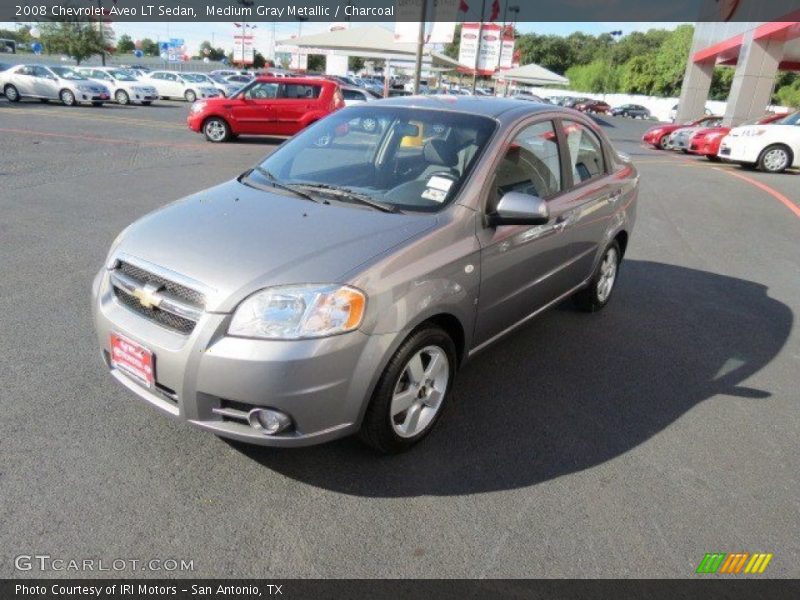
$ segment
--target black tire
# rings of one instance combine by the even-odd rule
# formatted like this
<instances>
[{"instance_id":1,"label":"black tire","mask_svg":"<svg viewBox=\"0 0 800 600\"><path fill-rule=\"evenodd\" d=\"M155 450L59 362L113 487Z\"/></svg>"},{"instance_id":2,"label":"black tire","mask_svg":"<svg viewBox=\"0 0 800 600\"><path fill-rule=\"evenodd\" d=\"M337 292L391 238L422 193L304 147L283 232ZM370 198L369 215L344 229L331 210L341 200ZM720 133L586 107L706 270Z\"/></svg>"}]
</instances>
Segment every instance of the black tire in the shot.
<instances>
[{"instance_id":1,"label":"black tire","mask_svg":"<svg viewBox=\"0 0 800 600\"><path fill-rule=\"evenodd\" d=\"M49 100L45 98L41 98L40 97L39 102L45 104L49 102Z\"/></svg>"},{"instance_id":2,"label":"black tire","mask_svg":"<svg viewBox=\"0 0 800 600\"><path fill-rule=\"evenodd\" d=\"M208 142L219 143L227 142L231 137L231 130L229 125L224 119L217 117L210 117L204 121L202 130Z\"/></svg>"},{"instance_id":3,"label":"black tire","mask_svg":"<svg viewBox=\"0 0 800 600\"><path fill-rule=\"evenodd\" d=\"M360 440L378 451L389 454L403 452L419 442L430 433L446 408L451 394L456 371L456 350L454 342L444 330L434 324L423 324L402 343L387 365L376 387L364 417L359 434ZM432 420L418 433L412 437L402 437L395 431L390 413L393 393L411 358L423 348L435 346L444 351L449 363L449 378L444 396Z\"/></svg>"},{"instance_id":4,"label":"black tire","mask_svg":"<svg viewBox=\"0 0 800 600\"><path fill-rule=\"evenodd\" d=\"M720 162L721 158L720 160L719 156L715 155L708 154L706 157L709 161L714 162Z\"/></svg>"},{"instance_id":5,"label":"black tire","mask_svg":"<svg viewBox=\"0 0 800 600\"><path fill-rule=\"evenodd\" d=\"M69 89L64 89L59 92L59 98L64 106L73 106L77 104L77 100L74 95Z\"/></svg>"},{"instance_id":6,"label":"black tire","mask_svg":"<svg viewBox=\"0 0 800 600\"><path fill-rule=\"evenodd\" d=\"M193 90L189 89L191 90L186 90L184 94L184 97L186 101L192 103L196 101L197 97L196 93Z\"/></svg>"},{"instance_id":7,"label":"black tire","mask_svg":"<svg viewBox=\"0 0 800 600\"><path fill-rule=\"evenodd\" d=\"M121 105L125 105L129 104L130 100L129 96L125 90L120 89L115 92L114 98L117 103Z\"/></svg>"},{"instance_id":8,"label":"black tire","mask_svg":"<svg viewBox=\"0 0 800 600\"><path fill-rule=\"evenodd\" d=\"M140 103L144 106L150 106L152 103L152 101L143 101Z\"/></svg>"},{"instance_id":9,"label":"black tire","mask_svg":"<svg viewBox=\"0 0 800 600\"><path fill-rule=\"evenodd\" d=\"M609 302L615 288L619 275L619 269L622 258L622 254L617 240L613 240L605 249L588 286L575 294L573 298L576 305L579 309L585 312L597 312L606 306ZM600 295L600 287L604 277L603 266L607 257L612 250L616 255L616 263L614 277L610 289L604 297Z\"/></svg>"},{"instance_id":10,"label":"black tire","mask_svg":"<svg viewBox=\"0 0 800 600\"><path fill-rule=\"evenodd\" d=\"M689 153L688 149L684 148L682 148L681 151L683 154L689 154Z\"/></svg>"},{"instance_id":11,"label":"black tire","mask_svg":"<svg viewBox=\"0 0 800 600\"><path fill-rule=\"evenodd\" d=\"M18 90L15 86L11 84L7 84L4 88L4 94L6 98L7 98L9 102L20 102L20 96Z\"/></svg>"},{"instance_id":12,"label":"black tire","mask_svg":"<svg viewBox=\"0 0 800 600\"><path fill-rule=\"evenodd\" d=\"M659 139L658 146L659 149L666 150L668 149L668 145L670 134L665 134Z\"/></svg>"},{"instance_id":13,"label":"black tire","mask_svg":"<svg viewBox=\"0 0 800 600\"><path fill-rule=\"evenodd\" d=\"M793 164L793 157L791 149L783 144L773 144L764 148L759 157L757 165L760 170L770 173L779 173L783 172ZM776 155L782 157L775 161L769 158Z\"/></svg>"},{"instance_id":14,"label":"black tire","mask_svg":"<svg viewBox=\"0 0 800 600\"><path fill-rule=\"evenodd\" d=\"M101 107L105 103L101 102L94 101L93 103L92 101L92 106L97 107Z\"/></svg>"}]
</instances>

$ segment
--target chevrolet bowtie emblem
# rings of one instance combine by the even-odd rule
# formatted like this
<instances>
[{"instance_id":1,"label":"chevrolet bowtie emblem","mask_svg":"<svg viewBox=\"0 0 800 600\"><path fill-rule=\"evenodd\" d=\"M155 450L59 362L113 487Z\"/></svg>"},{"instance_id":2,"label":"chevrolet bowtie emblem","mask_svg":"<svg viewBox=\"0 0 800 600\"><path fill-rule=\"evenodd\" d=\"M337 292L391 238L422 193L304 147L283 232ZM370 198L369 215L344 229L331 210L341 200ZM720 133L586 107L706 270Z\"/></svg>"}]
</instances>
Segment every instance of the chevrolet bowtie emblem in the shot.
<instances>
[{"instance_id":1,"label":"chevrolet bowtie emblem","mask_svg":"<svg viewBox=\"0 0 800 600\"><path fill-rule=\"evenodd\" d=\"M152 283L148 283L142 288L136 288L132 291L132 295L137 299L142 307L147 308L151 308L158 307L162 299L160 294L158 293L162 286L156 285Z\"/></svg>"}]
</instances>

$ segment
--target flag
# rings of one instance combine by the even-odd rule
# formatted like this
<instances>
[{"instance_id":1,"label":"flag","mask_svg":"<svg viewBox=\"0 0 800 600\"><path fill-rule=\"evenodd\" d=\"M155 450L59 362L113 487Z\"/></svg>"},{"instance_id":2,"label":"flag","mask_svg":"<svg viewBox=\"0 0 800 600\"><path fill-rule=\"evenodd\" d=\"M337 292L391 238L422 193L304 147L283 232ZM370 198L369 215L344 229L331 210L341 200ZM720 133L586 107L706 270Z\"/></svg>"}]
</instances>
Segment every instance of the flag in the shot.
<instances>
[{"instance_id":1,"label":"flag","mask_svg":"<svg viewBox=\"0 0 800 600\"><path fill-rule=\"evenodd\" d=\"M459 7L459 11L462 12L468 12L469 10L469 6L466 2L465 0L460 0Z\"/></svg>"},{"instance_id":2,"label":"flag","mask_svg":"<svg viewBox=\"0 0 800 600\"><path fill-rule=\"evenodd\" d=\"M497 20L499 16L500 10L500 4L499 0L494 0L491 7L491 13L489 21L493 22Z\"/></svg>"}]
</instances>

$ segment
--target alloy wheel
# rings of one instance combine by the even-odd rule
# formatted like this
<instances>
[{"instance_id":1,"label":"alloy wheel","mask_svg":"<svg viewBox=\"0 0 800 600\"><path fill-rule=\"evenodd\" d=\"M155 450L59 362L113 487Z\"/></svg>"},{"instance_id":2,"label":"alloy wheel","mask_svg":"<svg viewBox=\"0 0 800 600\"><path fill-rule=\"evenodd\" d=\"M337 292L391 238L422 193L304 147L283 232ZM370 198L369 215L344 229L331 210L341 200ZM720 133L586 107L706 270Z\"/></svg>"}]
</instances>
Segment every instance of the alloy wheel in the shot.
<instances>
[{"instance_id":1,"label":"alloy wheel","mask_svg":"<svg viewBox=\"0 0 800 600\"><path fill-rule=\"evenodd\" d=\"M71 106L75 104L75 97L73 93L69 90L62 90L61 95L60 93L60 98L63 104L67 106Z\"/></svg>"},{"instance_id":2,"label":"alloy wheel","mask_svg":"<svg viewBox=\"0 0 800 600\"><path fill-rule=\"evenodd\" d=\"M220 142L224 140L227 134L227 131L224 124L217 119L212 119L207 122L205 126L205 134L212 142Z\"/></svg>"},{"instance_id":3,"label":"alloy wheel","mask_svg":"<svg viewBox=\"0 0 800 600\"><path fill-rule=\"evenodd\" d=\"M450 364L445 350L435 344L423 348L414 354L403 369L395 385L390 406L390 417L393 429L398 436L405 438L414 437L426 429L438 414L445 396L450 378Z\"/></svg>"},{"instance_id":4,"label":"alloy wheel","mask_svg":"<svg viewBox=\"0 0 800 600\"><path fill-rule=\"evenodd\" d=\"M788 154L783 148L773 148L766 153L763 158L763 165L765 169L770 172L775 172L780 171L786 168L788 161Z\"/></svg>"},{"instance_id":5,"label":"alloy wheel","mask_svg":"<svg viewBox=\"0 0 800 600\"><path fill-rule=\"evenodd\" d=\"M14 86L10 85L4 91L5 95L10 102L16 102L18 99L18 91Z\"/></svg>"}]
</instances>

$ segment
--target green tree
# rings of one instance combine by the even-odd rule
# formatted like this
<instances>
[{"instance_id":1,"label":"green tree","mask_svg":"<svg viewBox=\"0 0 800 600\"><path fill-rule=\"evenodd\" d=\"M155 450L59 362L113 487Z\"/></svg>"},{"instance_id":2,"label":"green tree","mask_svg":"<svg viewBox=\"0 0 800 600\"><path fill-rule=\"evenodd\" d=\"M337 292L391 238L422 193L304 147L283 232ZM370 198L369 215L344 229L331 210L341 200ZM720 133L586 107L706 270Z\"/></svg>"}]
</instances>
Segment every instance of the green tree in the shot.
<instances>
[{"instance_id":1,"label":"green tree","mask_svg":"<svg viewBox=\"0 0 800 600\"><path fill-rule=\"evenodd\" d=\"M778 89L775 96L779 104L787 107L800 108L800 78L796 78L794 82L788 85L785 85Z\"/></svg>"},{"instance_id":2,"label":"green tree","mask_svg":"<svg viewBox=\"0 0 800 600\"><path fill-rule=\"evenodd\" d=\"M225 55L225 51L221 48L214 48L209 41L205 40L206 41L201 42L199 49L199 58L208 57L212 61L220 61Z\"/></svg>"},{"instance_id":3,"label":"green tree","mask_svg":"<svg viewBox=\"0 0 800 600\"><path fill-rule=\"evenodd\" d=\"M675 29L659 48L654 65L654 78L653 93L665 96L675 96L679 95L682 84L694 32L693 25L681 25Z\"/></svg>"},{"instance_id":4,"label":"green tree","mask_svg":"<svg viewBox=\"0 0 800 600\"><path fill-rule=\"evenodd\" d=\"M655 67L655 54L651 53L633 57L626 62L621 68L620 81L620 91L624 93L651 95L654 80L653 75Z\"/></svg>"},{"instance_id":5,"label":"green tree","mask_svg":"<svg viewBox=\"0 0 800 600\"><path fill-rule=\"evenodd\" d=\"M363 58L356 56L348 56L348 70L357 73L361 71L364 67L365 62Z\"/></svg>"},{"instance_id":6,"label":"green tree","mask_svg":"<svg viewBox=\"0 0 800 600\"><path fill-rule=\"evenodd\" d=\"M735 71L732 67L723 66L715 68L712 78L709 95L710 99L723 101L727 99L730 92L731 87Z\"/></svg>"},{"instance_id":7,"label":"green tree","mask_svg":"<svg viewBox=\"0 0 800 600\"><path fill-rule=\"evenodd\" d=\"M75 60L77 64L97 54L104 54L107 44L103 36L94 23L79 21L40 23L40 38L48 53L60 53L68 55Z\"/></svg>"},{"instance_id":8,"label":"green tree","mask_svg":"<svg viewBox=\"0 0 800 600\"><path fill-rule=\"evenodd\" d=\"M254 50L254 57L253 68L259 69L263 68L267 65L267 61L263 54L256 50Z\"/></svg>"},{"instance_id":9,"label":"green tree","mask_svg":"<svg viewBox=\"0 0 800 600\"><path fill-rule=\"evenodd\" d=\"M321 72L325 70L326 66L325 55L319 55L309 54L307 62L307 70L314 72Z\"/></svg>"},{"instance_id":10,"label":"green tree","mask_svg":"<svg viewBox=\"0 0 800 600\"><path fill-rule=\"evenodd\" d=\"M459 22L455 27L453 42L445 46L443 53L449 57L457 60L459 55L460 47L460 42L462 25Z\"/></svg>"},{"instance_id":11,"label":"green tree","mask_svg":"<svg viewBox=\"0 0 800 600\"><path fill-rule=\"evenodd\" d=\"M130 36L126 34L122 34L118 40L116 49L118 53L123 54L129 54L133 52L135 48L134 42Z\"/></svg>"},{"instance_id":12,"label":"green tree","mask_svg":"<svg viewBox=\"0 0 800 600\"><path fill-rule=\"evenodd\" d=\"M158 43L149 38L145 38L141 40L140 46L143 53L148 56L159 56L160 53Z\"/></svg>"},{"instance_id":13,"label":"green tree","mask_svg":"<svg viewBox=\"0 0 800 600\"><path fill-rule=\"evenodd\" d=\"M585 64L578 61L573 47L566 38L554 35L523 34L517 39L516 48L519 52L521 65L534 63L560 74L565 73L567 69L576 64Z\"/></svg>"},{"instance_id":14,"label":"green tree","mask_svg":"<svg viewBox=\"0 0 800 600\"><path fill-rule=\"evenodd\" d=\"M621 69L612 65L608 59L598 59L586 65L576 65L570 68L566 71L565 75L570 81L570 88L579 91L595 93L612 93L618 91L620 84L620 73Z\"/></svg>"}]
</instances>

